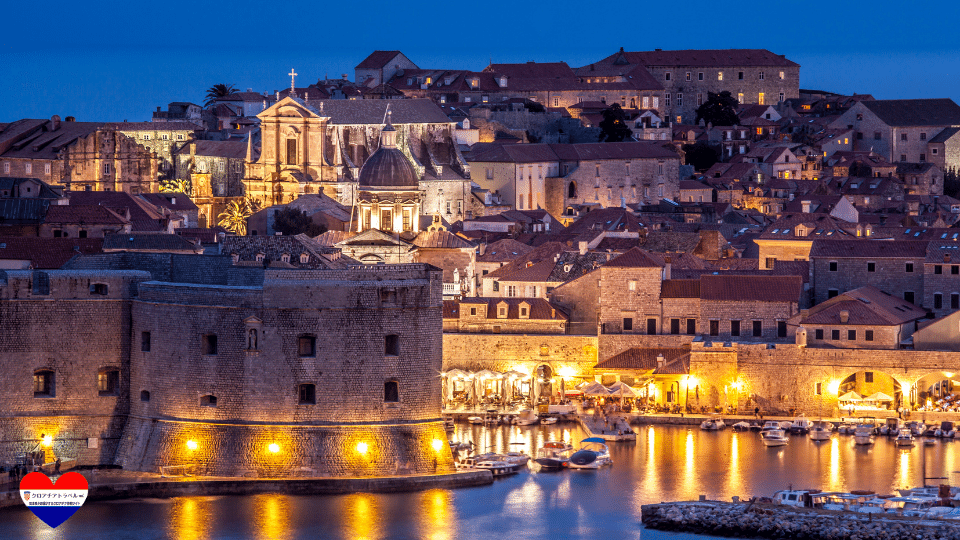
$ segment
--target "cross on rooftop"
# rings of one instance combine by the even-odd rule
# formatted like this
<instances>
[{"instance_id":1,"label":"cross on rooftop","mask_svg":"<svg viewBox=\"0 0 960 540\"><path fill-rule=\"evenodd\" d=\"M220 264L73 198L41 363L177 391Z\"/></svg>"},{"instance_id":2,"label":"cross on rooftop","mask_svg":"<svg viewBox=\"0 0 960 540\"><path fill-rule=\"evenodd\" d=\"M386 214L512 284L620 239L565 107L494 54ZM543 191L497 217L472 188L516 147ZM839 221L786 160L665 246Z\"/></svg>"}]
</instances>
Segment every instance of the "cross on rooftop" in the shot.
<instances>
[{"instance_id":1,"label":"cross on rooftop","mask_svg":"<svg viewBox=\"0 0 960 540\"><path fill-rule=\"evenodd\" d=\"M291 78L291 94L295 93L295 78L298 74L295 72L293 68L292 68L290 73L287 74L292 77Z\"/></svg>"}]
</instances>

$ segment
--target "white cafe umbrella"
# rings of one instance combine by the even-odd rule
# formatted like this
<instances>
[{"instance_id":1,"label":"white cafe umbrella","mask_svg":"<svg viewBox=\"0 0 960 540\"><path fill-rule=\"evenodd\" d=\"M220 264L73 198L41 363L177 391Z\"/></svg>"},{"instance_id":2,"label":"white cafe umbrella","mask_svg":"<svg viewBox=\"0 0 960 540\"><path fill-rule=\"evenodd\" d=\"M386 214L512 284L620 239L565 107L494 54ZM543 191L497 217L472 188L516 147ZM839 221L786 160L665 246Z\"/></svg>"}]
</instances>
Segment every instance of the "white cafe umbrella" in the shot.
<instances>
[{"instance_id":1,"label":"white cafe umbrella","mask_svg":"<svg viewBox=\"0 0 960 540\"><path fill-rule=\"evenodd\" d=\"M863 399L857 392L851 391L844 394L837 399L840 401L860 401Z\"/></svg>"},{"instance_id":2,"label":"white cafe umbrella","mask_svg":"<svg viewBox=\"0 0 960 540\"><path fill-rule=\"evenodd\" d=\"M628 397L632 398L637 397L638 394L629 386L622 381L618 381L609 387L611 395L616 395L620 397Z\"/></svg>"},{"instance_id":3,"label":"white cafe umbrella","mask_svg":"<svg viewBox=\"0 0 960 540\"><path fill-rule=\"evenodd\" d=\"M863 399L866 401L893 401L893 398L881 392L877 392Z\"/></svg>"},{"instance_id":4,"label":"white cafe umbrella","mask_svg":"<svg viewBox=\"0 0 960 540\"><path fill-rule=\"evenodd\" d=\"M455 368L443 373L446 377L451 379L456 378L464 378L467 374L463 371L459 369Z\"/></svg>"},{"instance_id":5,"label":"white cafe umbrella","mask_svg":"<svg viewBox=\"0 0 960 540\"><path fill-rule=\"evenodd\" d=\"M610 391L605 387L599 383L593 382L582 388L583 394L587 396L603 396L605 397L610 395Z\"/></svg>"}]
</instances>

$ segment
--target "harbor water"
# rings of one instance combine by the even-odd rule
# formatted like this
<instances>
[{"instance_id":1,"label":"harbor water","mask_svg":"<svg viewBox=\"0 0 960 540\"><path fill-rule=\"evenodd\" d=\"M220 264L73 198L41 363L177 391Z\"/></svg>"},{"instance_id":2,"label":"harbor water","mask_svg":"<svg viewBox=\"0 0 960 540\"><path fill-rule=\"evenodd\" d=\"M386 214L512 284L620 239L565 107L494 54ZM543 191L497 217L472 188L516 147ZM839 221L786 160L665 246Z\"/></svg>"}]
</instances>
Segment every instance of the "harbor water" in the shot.
<instances>
[{"instance_id":1,"label":"harbor water","mask_svg":"<svg viewBox=\"0 0 960 540\"><path fill-rule=\"evenodd\" d=\"M902 449L883 436L870 446L855 446L852 436L834 433L828 441L815 442L802 435L791 436L788 445L772 449L763 446L756 432L708 432L685 426L636 426L637 441L609 443L615 465L596 471L520 472L485 487L392 494L356 494L333 496L291 496L276 494L221 497L183 497L171 499L138 499L88 503L58 529L50 529L23 507L0 510L0 538L35 539L184 539L334 539L357 540L402 539L447 540L466 538L554 539L641 538L648 540L692 540L697 536L641 529L640 520L641 505L665 501L697 499L701 494L710 499L771 495L779 489L812 487L830 491L873 490L881 494L923 483L937 484L960 480L959 441L944 441ZM524 427L513 426L487 427L458 423L450 439L474 444L479 450L533 452L547 440L566 440L576 445L585 435L575 423Z\"/></svg>"}]
</instances>

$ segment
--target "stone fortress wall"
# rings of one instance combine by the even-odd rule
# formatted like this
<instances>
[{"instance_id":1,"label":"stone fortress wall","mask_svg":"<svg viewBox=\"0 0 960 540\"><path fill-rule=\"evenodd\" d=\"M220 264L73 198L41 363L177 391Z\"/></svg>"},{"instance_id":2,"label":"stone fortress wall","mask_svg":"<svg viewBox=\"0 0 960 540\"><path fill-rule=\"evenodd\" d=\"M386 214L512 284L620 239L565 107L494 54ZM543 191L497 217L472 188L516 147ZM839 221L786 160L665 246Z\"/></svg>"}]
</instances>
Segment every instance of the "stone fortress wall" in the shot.
<instances>
[{"instance_id":1,"label":"stone fortress wall","mask_svg":"<svg viewBox=\"0 0 960 540\"><path fill-rule=\"evenodd\" d=\"M50 272L50 294L39 298L31 292L37 272L8 272L5 286L0 287L0 314L11 334L0 342L0 407L6 414L0 421L0 462L34 450L42 433L52 435L52 455L78 459L79 465L117 464L128 470L157 471L158 467L187 464L198 474L249 476L381 475L394 471L418 473L453 470L440 415L441 279L439 270L423 264L368 267L343 270L260 270L262 285L199 284L152 281L150 273L138 271L77 270ZM33 374L41 368L55 372L55 391L52 396L34 397ZM116 392L101 396L97 374L106 367L119 370Z\"/></svg>"}]
</instances>

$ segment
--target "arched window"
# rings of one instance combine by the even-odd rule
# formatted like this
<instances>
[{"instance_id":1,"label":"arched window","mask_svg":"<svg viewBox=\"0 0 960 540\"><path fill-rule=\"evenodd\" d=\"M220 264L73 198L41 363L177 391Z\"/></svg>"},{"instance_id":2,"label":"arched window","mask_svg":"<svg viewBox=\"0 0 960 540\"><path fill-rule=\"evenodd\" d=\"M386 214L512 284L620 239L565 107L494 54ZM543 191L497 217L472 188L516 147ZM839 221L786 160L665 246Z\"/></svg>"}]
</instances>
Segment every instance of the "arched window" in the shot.
<instances>
[{"instance_id":1,"label":"arched window","mask_svg":"<svg viewBox=\"0 0 960 540\"><path fill-rule=\"evenodd\" d=\"M34 372L33 380L34 382L34 397L55 397L55 371L42 369Z\"/></svg>"},{"instance_id":2,"label":"arched window","mask_svg":"<svg viewBox=\"0 0 960 540\"><path fill-rule=\"evenodd\" d=\"M384 402L389 403L395 403L399 402L399 386L398 382L394 380L384 382Z\"/></svg>"},{"instance_id":3,"label":"arched window","mask_svg":"<svg viewBox=\"0 0 960 540\"><path fill-rule=\"evenodd\" d=\"M577 195L576 184L575 182L570 182L568 189L568 198L576 198Z\"/></svg>"},{"instance_id":4,"label":"arched window","mask_svg":"<svg viewBox=\"0 0 960 540\"><path fill-rule=\"evenodd\" d=\"M100 396L115 396L119 394L119 380L120 370L114 367L108 367L106 368L102 368L98 371L97 384L98 392Z\"/></svg>"},{"instance_id":5,"label":"arched window","mask_svg":"<svg viewBox=\"0 0 960 540\"><path fill-rule=\"evenodd\" d=\"M150 392L146 390L142 390L140 394L140 400L143 402L149 402L150 400Z\"/></svg>"},{"instance_id":6,"label":"arched window","mask_svg":"<svg viewBox=\"0 0 960 540\"><path fill-rule=\"evenodd\" d=\"M200 406L217 407L217 397L212 395L205 395L200 398Z\"/></svg>"}]
</instances>

